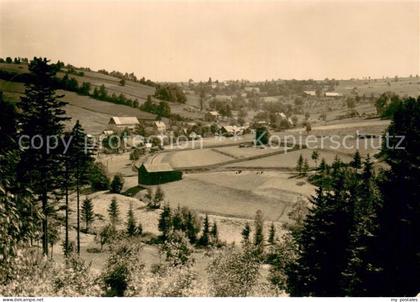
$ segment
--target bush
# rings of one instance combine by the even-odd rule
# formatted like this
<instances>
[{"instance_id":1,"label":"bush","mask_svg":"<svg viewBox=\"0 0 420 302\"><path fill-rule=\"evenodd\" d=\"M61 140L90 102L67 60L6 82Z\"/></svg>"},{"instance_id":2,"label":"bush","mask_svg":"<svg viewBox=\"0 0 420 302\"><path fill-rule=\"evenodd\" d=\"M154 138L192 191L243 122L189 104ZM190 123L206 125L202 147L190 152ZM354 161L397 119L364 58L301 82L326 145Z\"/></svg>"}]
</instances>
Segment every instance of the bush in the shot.
<instances>
[{"instance_id":1,"label":"bush","mask_svg":"<svg viewBox=\"0 0 420 302\"><path fill-rule=\"evenodd\" d=\"M92 189L96 191L103 190L108 190L109 188L110 183L105 166L101 163L94 163L91 168L90 171L88 178Z\"/></svg>"},{"instance_id":2,"label":"bush","mask_svg":"<svg viewBox=\"0 0 420 302\"><path fill-rule=\"evenodd\" d=\"M37 250L29 249L19 251L18 256L13 259L12 268L12 274L7 274L6 280L4 271L0 271L0 296L97 296L102 296L101 283L97 276L91 272L90 267L84 263L81 259L75 256L71 256L68 260L66 265L60 265L46 258L43 258Z\"/></svg>"},{"instance_id":3,"label":"bush","mask_svg":"<svg viewBox=\"0 0 420 302\"><path fill-rule=\"evenodd\" d=\"M191 256L192 252L192 248L190 244L188 239L183 232L179 231L174 231L164 243L162 246L161 251L165 256L166 261L170 263L173 266L175 266L191 264L192 261Z\"/></svg>"},{"instance_id":4,"label":"bush","mask_svg":"<svg viewBox=\"0 0 420 302\"><path fill-rule=\"evenodd\" d=\"M128 241L125 241L116 243L111 249L111 254L107 261L107 265L102 275L102 279L105 287L106 296L125 296L127 290L134 292L140 291L138 287L142 282L138 282L134 279L136 276L143 275L142 272L144 268L144 264L140 261L139 256L140 247L138 244L134 244Z\"/></svg>"},{"instance_id":5,"label":"bush","mask_svg":"<svg viewBox=\"0 0 420 302\"><path fill-rule=\"evenodd\" d=\"M228 248L222 253L216 256L207 268L209 276L210 295L214 296L227 297L241 296L242 297L250 295L260 276L258 259L252 249L246 247L243 251L232 248Z\"/></svg>"},{"instance_id":6,"label":"bush","mask_svg":"<svg viewBox=\"0 0 420 302\"><path fill-rule=\"evenodd\" d=\"M96 241L100 243L101 248L101 252L102 250L104 245L109 244L117 237L117 233L115 229L112 225L108 224L109 225L106 225L101 229L99 233L96 237Z\"/></svg>"},{"instance_id":7,"label":"bush","mask_svg":"<svg viewBox=\"0 0 420 302\"><path fill-rule=\"evenodd\" d=\"M193 272L192 268L187 266L180 266L174 267L169 264L161 264L156 266L151 273L146 276L142 292L133 293L133 295L138 296L171 297L188 297L207 296L208 294L206 289L198 279L197 273Z\"/></svg>"},{"instance_id":8,"label":"bush","mask_svg":"<svg viewBox=\"0 0 420 302\"><path fill-rule=\"evenodd\" d=\"M124 180L121 174L116 174L113 179L111 183L111 192L114 193L120 193L123 187L124 181Z\"/></svg>"}]
</instances>

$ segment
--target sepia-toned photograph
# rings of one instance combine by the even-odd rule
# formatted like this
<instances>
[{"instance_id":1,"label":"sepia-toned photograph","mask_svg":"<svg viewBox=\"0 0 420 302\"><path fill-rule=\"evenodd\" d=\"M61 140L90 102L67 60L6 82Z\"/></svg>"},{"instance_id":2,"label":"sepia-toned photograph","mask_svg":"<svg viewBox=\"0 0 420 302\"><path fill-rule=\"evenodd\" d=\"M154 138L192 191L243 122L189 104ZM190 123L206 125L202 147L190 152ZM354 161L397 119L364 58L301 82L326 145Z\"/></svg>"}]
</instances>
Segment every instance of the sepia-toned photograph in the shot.
<instances>
[{"instance_id":1,"label":"sepia-toned photograph","mask_svg":"<svg viewBox=\"0 0 420 302\"><path fill-rule=\"evenodd\" d=\"M387 302L417 302L420 294L420 0L99 0L0 0L0 301L97 301L112 297L133 297L137 300L168 297L252 297L262 302L266 297L377 298Z\"/></svg>"}]
</instances>

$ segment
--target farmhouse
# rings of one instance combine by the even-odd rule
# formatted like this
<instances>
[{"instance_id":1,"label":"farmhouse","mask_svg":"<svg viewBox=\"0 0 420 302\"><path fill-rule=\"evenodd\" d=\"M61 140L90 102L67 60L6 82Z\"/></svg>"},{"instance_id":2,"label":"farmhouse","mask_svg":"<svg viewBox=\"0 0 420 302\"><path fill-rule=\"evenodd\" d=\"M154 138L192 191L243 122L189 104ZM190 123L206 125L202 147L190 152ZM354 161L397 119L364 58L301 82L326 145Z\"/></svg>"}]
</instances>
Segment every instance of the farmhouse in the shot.
<instances>
[{"instance_id":1,"label":"farmhouse","mask_svg":"<svg viewBox=\"0 0 420 302\"><path fill-rule=\"evenodd\" d=\"M327 97L339 97L343 95L341 93L333 92L326 92L325 95Z\"/></svg>"},{"instance_id":2,"label":"farmhouse","mask_svg":"<svg viewBox=\"0 0 420 302\"><path fill-rule=\"evenodd\" d=\"M161 133L165 133L167 128L165 123L162 121L155 121L154 123L154 127L157 132L163 134Z\"/></svg>"},{"instance_id":3,"label":"farmhouse","mask_svg":"<svg viewBox=\"0 0 420 302\"><path fill-rule=\"evenodd\" d=\"M156 185L173 181L182 180L182 171L174 170L169 164L165 163L153 164L147 163L143 163L138 170L138 181L139 185L143 184L144 185Z\"/></svg>"},{"instance_id":4,"label":"farmhouse","mask_svg":"<svg viewBox=\"0 0 420 302\"><path fill-rule=\"evenodd\" d=\"M225 125L224 127L223 125L220 131L224 136L230 136L241 135L243 134L243 130L242 128L237 126Z\"/></svg>"},{"instance_id":5,"label":"farmhouse","mask_svg":"<svg viewBox=\"0 0 420 302\"><path fill-rule=\"evenodd\" d=\"M205 114L205 120L210 121L215 121L219 119L220 117L220 115L218 111L210 111Z\"/></svg>"},{"instance_id":6,"label":"farmhouse","mask_svg":"<svg viewBox=\"0 0 420 302\"><path fill-rule=\"evenodd\" d=\"M118 129L122 129L120 130L127 128L133 130L139 123L137 117L118 117L114 116L113 118L112 116L108 124L110 128L117 130Z\"/></svg>"},{"instance_id":7,"label":"farmhouse","mask_svg":"<svg viewBox=\"0 0 420 302\"><path fill-rule=\"evenodd\" d=\"M304 91L305 94L311 96L316 96L316 92L314 91Z\"/></svg>"},{"instance_id":8,"label":"farmhouse","mask_svg":"<svg viewBox=\"0 0 420 302\"><path fill-rule=\"evenodd\" d=\"M261 93L260 92L260 88L258 87L246 87L243 89L247 92Z\"/></svg>"}]
</instances>

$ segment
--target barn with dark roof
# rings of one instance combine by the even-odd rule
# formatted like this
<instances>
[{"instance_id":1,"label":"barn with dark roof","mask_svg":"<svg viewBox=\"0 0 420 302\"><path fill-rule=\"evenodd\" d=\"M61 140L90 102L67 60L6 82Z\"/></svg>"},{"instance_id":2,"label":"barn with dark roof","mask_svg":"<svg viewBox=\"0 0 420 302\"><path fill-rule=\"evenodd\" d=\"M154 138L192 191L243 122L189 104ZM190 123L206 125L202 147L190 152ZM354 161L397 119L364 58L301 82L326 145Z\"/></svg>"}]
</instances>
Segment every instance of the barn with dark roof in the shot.
<instances>
[{"instance_id":1,"label":"barn with dark roof","mask_svg":"<svg viewBox=\"0 0 420 302\"><path fill-rule=\"evenodd\" d=\"M169 164L165 163L153 164L147 163L143 163L138 170L138 181L139 185L156 185L165 183L173 181L182 180L182 171L174 170Z\"/></svg>"}]
</instances>

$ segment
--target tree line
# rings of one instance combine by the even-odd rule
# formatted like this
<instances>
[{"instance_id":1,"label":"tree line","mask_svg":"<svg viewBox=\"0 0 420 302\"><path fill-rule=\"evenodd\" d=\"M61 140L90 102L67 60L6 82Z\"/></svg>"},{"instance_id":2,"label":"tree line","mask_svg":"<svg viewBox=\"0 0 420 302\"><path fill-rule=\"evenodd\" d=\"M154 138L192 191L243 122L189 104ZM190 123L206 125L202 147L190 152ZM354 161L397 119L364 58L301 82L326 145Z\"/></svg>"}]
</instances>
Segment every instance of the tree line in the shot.
<instances>
[{"instance_id":1,"label":"tree line","mask_svg":"<svg viewBox=\"0 0 420 302\"><path fill-rule=\"evenodd\" d=\"M315 173L307 178L317 186L316 194L310 200L309 212L299 229L290 231L289 248L284 246L279 251L281 256L293 245L291 260L282 265L277 265L277 273L282 272L286 278L280 278L278 284L293 296L416 296L420 290L420 216L419 191L420 162L417 149L420 145L420 99L407 98L397 105L388 132L391 138L388 146L384 143L379 159L383 160L390 169L376 170L369 155L363 160L357 151L349 165L342 162L337 158L330 166L322 160ZM405 136L401 148L396 148L400 136ZM301 157L297 167L302 167Z\"/></svg>"},{"instance_id":2,"label":"tree line","mask_svg":"<svg viewBox=\"0 0 420 302\"><path fill-rule=\"evenodd\" d=\"M72 130L68 132L64 131L64 122L69 120L64 110L65 103L60 99L64 96L57 95L54 88L56 68L45 59L36 58L28 64L32 79L29 83L25 83L25 94L18 104L18 108L0 99L0 111L2 115L0 131L3 139L0 148L0 180L1 216L4 221L1 226L2 233L1 240L1 253L4 260L15 253L17 246L31 244L40 240L44 254L48 255L49 244L54 243L56 224L62 222L65 226L65 239L63 245L66 254L69 246L69 227L68 223L69 215L69 193L75 190L77 202L77 250L80 251L80 200L81 188L86 184L90 184L92 188L100 189L109 188L109 182L103 166L94 163L93 156L93 149L80 123L76 122ZM57 202L62 198L66 201L64 207ZM54 137L54 148L47 144ZM22 142L19 138L27 136L29 141Z\"/></svg>"}]
</instances>

